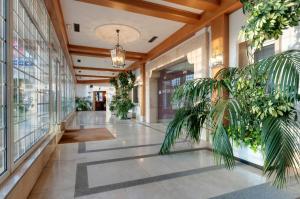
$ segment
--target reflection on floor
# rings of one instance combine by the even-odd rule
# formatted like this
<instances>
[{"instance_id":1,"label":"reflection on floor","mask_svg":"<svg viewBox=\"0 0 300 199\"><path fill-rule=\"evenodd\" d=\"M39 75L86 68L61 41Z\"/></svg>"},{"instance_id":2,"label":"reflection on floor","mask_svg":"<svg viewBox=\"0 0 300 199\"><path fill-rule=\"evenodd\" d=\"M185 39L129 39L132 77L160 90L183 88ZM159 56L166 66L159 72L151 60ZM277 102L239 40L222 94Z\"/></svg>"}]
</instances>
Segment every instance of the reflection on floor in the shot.
<instances>
[{"instance_id":1,"label":"reflection on floor","mask_svg":"<svg viewBox=\"0 0 300 199\"><path fill-rule=\"evenodd\" d=\"M159 148L164 138L163 127L142 124L130 120L122 121L114 119L104 112L80 112L76 117L69 128L106 128L117 138L112 140L97 141L59 145L31 193L30 198L49 199L89 198L100 199L167 199L183 199L220 197L217 198L240 198L246 194L247 198L253 198L246 193L256 193L255 198L259 198L263 195L267 198L281 198L296 198L300 193L299 184L290 185L288 190L278 192L265 184L266 180L261 175L261 170L239 163L234 170L229 171L221 166L216 166L211 151L207 150L208 144L204 142L197 146L192 147L190 143L181 140L175 145L173 154L165 156L158 155Z\"/></svg>"}]
</instances>

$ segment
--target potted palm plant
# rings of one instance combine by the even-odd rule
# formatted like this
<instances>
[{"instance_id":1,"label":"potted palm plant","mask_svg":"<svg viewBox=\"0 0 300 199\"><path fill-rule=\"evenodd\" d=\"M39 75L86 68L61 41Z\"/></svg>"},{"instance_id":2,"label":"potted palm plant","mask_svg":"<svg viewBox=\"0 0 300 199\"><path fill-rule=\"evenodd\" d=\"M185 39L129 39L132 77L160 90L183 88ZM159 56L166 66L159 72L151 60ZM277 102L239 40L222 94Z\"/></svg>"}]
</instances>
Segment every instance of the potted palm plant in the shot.
<instances>
[{"instance_id":1,"label":"potted palm plant","mask_svg":"<svg viewBox=\"0 0 300 199\"><path fill-rule=\"evenodd\" d=\"M223 69L213 78L201 78L186 83L176 90L172 100L180 107L173 120L169 123L164 141L159 153L164 154L169 152L176 139L183 135L195 142L199 142L201 134L204 128L208 128L212 139L212 145L214 154L218 163L224 163L227 168L231 168L235 166L234 153L234 144L247 147L255 151L261 152L263 156L263 165L264 173L269 177L274 175L274 185L281 187L286 184L288 177L292 174L298 178L300 176L297 170L300 166L300 151L299 147L300 139L300 124L298 119L299 113L296 105L299 101L300 69L300 51L294 50L279 54L243 68L229 68ZM261 48L266 40L273 39L278 39L284 29L298 25L300 18L300 0L241 0L245 14L247 14L247 22L241 32L250 45L252 51Z\"/></svg>"},{"instance_id":2,"label":"potted palm plant","mask_svg":"<svg viewBox=\"0 0 300 199\"><path fill-rule=\"evenodd\" d=\"M299 159L300 155L299 145L300 135L300 124L297 119L298 115L298 111L295 106L299 100L300 51L295 50L282 53L243 68L228 68L223 69L213 78L202 78L190 81L176 89L173 98L174 102L180 107L174 118L169 124L163 144L160 151L161 155L169 152L171 147L180 136L183 135L195 142L199 142L204 127L209 127L211 134L213 151L216 157L218 163L224 163L227 168L233 168L235 164L233 144L243 145L248 146L254 150L260 150L264 158L263 169L268 176L275 175L274 184L280 187L284 185L291 171L294 174L299 177L297 169L300 165ZM225 97L223 93L229 93L229 97ZM215 97L214 101L211 96Z\"/></svg>"}]
</instances>

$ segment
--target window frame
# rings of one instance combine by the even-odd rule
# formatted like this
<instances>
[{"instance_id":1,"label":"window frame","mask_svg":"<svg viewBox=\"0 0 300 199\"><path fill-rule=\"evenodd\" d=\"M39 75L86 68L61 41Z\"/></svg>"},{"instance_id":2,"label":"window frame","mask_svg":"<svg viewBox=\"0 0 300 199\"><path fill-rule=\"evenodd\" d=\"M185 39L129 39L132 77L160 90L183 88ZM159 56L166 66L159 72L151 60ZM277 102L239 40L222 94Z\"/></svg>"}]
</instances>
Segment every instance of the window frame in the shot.
<instances>
[{"instance_id":1,"label":"window frame","mask_svg":"<svg viewBox=\"0 0 300 199\"><path fill-rule=\"evenodd\" d=\"M4 132L4 138L3 142L5 147L4 162L4 168L3 172L0 172L0 184L9 174L9 138L8 131L9 133L8 124L8 97L7 95L8 91L7 87L8 83L8 78L7 74L8 70L7 64L8 65L7 59L8 60L8 31L8 16L9 4L10 3L5 0L2 1L3 6L2 10L3 10L4 17L3 30L2 28L4 38L3 43L3 58L4 64L2 74L4 85L5 85L3 91L5 97L3 97L3 107L4 107L3 111L3 115L4 129L3 134Z\"/></svg>"}]
</instances>

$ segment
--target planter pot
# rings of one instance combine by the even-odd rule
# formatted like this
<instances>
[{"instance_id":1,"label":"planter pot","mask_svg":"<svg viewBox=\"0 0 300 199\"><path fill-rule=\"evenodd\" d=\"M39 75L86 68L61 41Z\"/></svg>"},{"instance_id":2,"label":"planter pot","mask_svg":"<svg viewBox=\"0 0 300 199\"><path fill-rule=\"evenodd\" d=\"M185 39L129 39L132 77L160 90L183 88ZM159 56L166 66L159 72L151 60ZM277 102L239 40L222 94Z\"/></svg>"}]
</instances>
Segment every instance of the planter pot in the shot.
<instances>
[{"instance_id":1,"label":"planter pot","mask_svg":"<svg viewBox=\"0 0 300 199\"><path fill-rule=\"evenodd\" d=\"M121 120L123 120L130 119L131 117L131 113L126 113L128 114L120 115L117 117Z\"/></svg>"},{"instance_id":2,"label":"planter pot","mask_svg":"<svg viewBox=\"0 0 300 199\"><path fill-rule=\"evenodd\" d=\"M262 153L258 150L255 153L253 150L246 146L241 144L240 146L233 145L233 151L235 156L242 159L250 162L257 165L262 166L263 166L263 162L264 162Z\"/></svg>"}]
</instances>

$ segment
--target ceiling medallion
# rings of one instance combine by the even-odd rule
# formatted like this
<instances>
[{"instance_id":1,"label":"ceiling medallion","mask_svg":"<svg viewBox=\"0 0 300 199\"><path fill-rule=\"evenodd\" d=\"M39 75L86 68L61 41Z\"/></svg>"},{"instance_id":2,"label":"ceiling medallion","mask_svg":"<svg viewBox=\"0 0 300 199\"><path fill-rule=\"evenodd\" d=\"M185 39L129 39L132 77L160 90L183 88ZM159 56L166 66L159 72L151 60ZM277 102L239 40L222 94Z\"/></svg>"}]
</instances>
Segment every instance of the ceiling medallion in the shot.
<instances>
[{"instance_id":1,"label":"ceiling medallion","mask_svg":"<svg viewBox=\"0 0 300 199\"><path fill-rule=\"evenodd\" d=\"M117 68L124 67L125 65L125 51L121 45L119 43L119 36L120 30L118 29L116 30L117 36L117 44L114 49L110 50L111 54L112 63L113 67Z\"/></svg>"},{"instance_id":2,"label":"ceiling medallion","mask_svg":"<svg viewBox=\"0 0 300 199\"><path fill-rule=\"evenodd\" d=\"M112 44L116 43L116 38L114 34L111 33L113 32L118 29L119 31L123 33L120 36L120 43L124 45L124 44L131 43L140 39L140 32L136 29L130 26L118 24L107 24L99 26L95 29L95 33L98 38L107 43Z\"/></svg>"}]
</instances>

